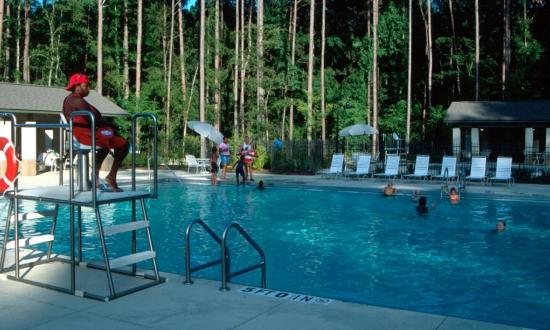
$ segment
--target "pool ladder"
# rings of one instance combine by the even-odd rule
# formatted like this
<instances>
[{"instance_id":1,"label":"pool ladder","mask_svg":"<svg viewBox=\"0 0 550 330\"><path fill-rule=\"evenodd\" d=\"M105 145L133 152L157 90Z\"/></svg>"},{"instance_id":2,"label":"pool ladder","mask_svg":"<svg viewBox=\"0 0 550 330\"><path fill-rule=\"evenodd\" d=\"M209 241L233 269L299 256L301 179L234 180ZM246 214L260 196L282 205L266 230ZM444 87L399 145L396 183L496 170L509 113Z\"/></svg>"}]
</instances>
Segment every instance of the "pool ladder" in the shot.
<instances>
[{"instance_id":1,"label":"pool ladder","mask_svg":"<svg viewBox=\"0 0 550 330\"><path fill-rule=\"evenodd\" d=\"M222 285L219 290L225 291L229 290L227 283L233 277L241 275L259 268L261 269L261 287L266 289L266 266L265 255L262 249L259 245L242 227L239 223L233 222L226 227L221 238L202 220L198 219L189 224L185 232L185 258L186 274L184 284L193 284L191 274L197 271L205 269L221 263L221 271ZM221 257L217 259L192 267L191 266L190 233L192 229L195 225L199 225L208 233L210 237L220 245ZM260 258L260 262L236 271L231 272L231 264L230 253L227 244L228 233L234 228L256 251Z\"/></svg>"}]
</instances>

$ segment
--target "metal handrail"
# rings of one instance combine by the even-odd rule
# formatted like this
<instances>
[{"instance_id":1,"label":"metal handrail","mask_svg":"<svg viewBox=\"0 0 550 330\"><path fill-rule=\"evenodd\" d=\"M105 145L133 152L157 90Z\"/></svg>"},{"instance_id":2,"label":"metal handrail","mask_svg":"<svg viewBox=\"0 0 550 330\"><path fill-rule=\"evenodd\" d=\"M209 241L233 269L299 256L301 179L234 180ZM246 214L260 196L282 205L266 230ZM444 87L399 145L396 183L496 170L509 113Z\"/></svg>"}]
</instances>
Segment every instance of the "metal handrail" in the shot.
<instances>
[{"instance_id":1,"label":"metal handrail","mask_svg":"<svg viewBox=\"0 0 550 330\"><path fill-rule=\"evenodd\" d=\"M192 227L197 224L200 225L221 247L222 241L208 225L202 220L198 219L189 224L186 229L185 234L185 257L186 275L185 279L184 284L193 284L193 281L191 279L191 274L194 272L222 263L222 260L220 259L213 260L204 264L196 266L192 268L191 266L190 239L190 235Z\"/></svg>"},{"instance_id":2,"label":"metal handrail","mask_svg":"<svg viewBox=\"0 0 550 330\"><path fill-rule=\"evenodd\" d=\"M70 139L71 143L69 143L69 156L72 161L74 154L74 148L72 143L74 136L74 117L81 116L85 116L89 118L90 128L91 132L95 132L96 126L95 122L95 118L92 112L85 110L77 110L70 113L69 124ZM96 208L97 196L97 191L95 188L97 185L95 172L96 170L96 153L91 151L92 163L92 169L94 172L91 179L92 183L92 205L94 209ZM74 168L72 165L70 168L70 176L69 180L70 197L71 205L74 198ZM95 133L91 133L91 150L96 151L96 137Z\"/></svg>"},{"instance_id":3,"label":"metal handrail","mask_svg":"<svg viewBox=\"0 0 550 330\"><path fill-rule=\"evenodd\" d=\"M153 193L151 194L152 198L157 199L158 197L158 150L157 146L158 134L158 122L157 118L154 114L150 113L137 113L132 116L132 183L132 191L136 191L136 169L135 171L136 163L136 136L138 132L136 132L137 120L141 118L148 118L152 119L154 124L153 137Z\"/></svg>"},{"instance_id":4,"label":"metal handrail","mask_svg":"<svg viewBox=\"0 0 550 330\"><path fill-rule=\"evenodd\" d=\"M227 283L230 278L236 276L249 272L258 268L261 268L261 287L266 289L266 268L265 255L262 249L250 235L236 222L233 222L227 226L222 235L221 245L222 273L222 285L220 290L225 291L229 290ZM225 263L228 261L227 236L229 232L234 227L258 253L260 257L260 263L250 266L234 272L230 272L230 265Z\"/></svg>"}]
</instances>

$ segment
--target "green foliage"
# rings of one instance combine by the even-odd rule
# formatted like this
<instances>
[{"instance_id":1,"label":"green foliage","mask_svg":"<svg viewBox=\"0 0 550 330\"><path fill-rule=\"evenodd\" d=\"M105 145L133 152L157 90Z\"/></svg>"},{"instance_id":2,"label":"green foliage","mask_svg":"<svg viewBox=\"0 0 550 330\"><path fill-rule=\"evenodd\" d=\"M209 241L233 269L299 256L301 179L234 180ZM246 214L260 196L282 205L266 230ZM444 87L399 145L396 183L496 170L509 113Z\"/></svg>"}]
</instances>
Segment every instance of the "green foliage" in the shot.
<instances>
[{"instance_id":1,"label":"green foliage","mask_svg":"<svg viewBox=\"0 0 550 330\"><path fill-rule=\"evenodd\" d=\"M124 100L123 49L124 0L109 0L104 9L103 65L104 75L104 94L130 113L153 112L159 117L161 156L176 162L187 153L199 154L199 138L189 130L184 138L184 121L199 119L199 81L192 82L198 66L199 7L184 11L185 71L186 91L181 90L180 74L179 39L175 35L172 67L170 109L167 109L167 95L170 13L169 2L156 0L144 1L141 99L135 100L136 32L136 0L129 0L129 53L131 97ZM265 5L263 88L266 102L258 107L256 95L257 74L256 16L254 2L246 2L245 19L245 56L246 68L244 108L244 131L235 137L234 117L233 64L240 61L234 54L235 1L221 0L223 19L219 46L221 59L220 80L220 131L232 139L236 148L246 133L261 145L268 145L270 140L283 134L288 138L290 125L289 108L294 105L294 140L305 140L307 124L307 78L309 13L306 0L298 8L295 65L290 58L289 10L294 2L285 0L270 0ZM426 135L422 134L422 108L426 107L427 69L424 22L416 1L413 8L412 105L411 138L416 141L450 134L442 123L445 110L452 101L473 99L475 81L473 8L471 1L457 0L453 2L456 37L453 37L447 1L433 1L434 78L432 108L427 110ZM356 0L327 0L325 69L326 121L327 139L334 140L338 130L347 125L367 122L372 116L372 101L369 97L369 84L372 80L373 42L367 26L368 2ZM34 1L31 10L31 77L33 83L64 86L70 73L86 71L94 81L97 76L97 0L57 0L53 1ZM403 0L382 1L379 14L378 39L378 103L380 131L404 134L406 125L408 37L408 2ZM510 99L550 98L547 70L550 65L546 47L549 43L550 29L544 20L548 17L548 1L529 3L527 19L523 19L522 6L512 5L512 62L509 83ZM482 100L501 99L502 15L492 2L480 2L481 46L480 81ZM0 52L0 81L14 81L21 77L21 68L16 71L15 50L17 38L22 49L24 30L21 15L14 15L16 1L8 0L13 15L5 18L3 48ZM214 82L215 18L212 1L207 1L205 82L206 88L206 120L212 123L217 119L216 106L211 102L218 87ZM315 64L312 125L314 139L321 138L320 59L320 6L317 6L315 33ZM299 164L312 168L326 161L321 152L319 158L311 159L293 154L297 159L285 156L290 171ZM130 137L130 121L117 118L120 135ZM150 124L144 122L140 127L139 140L144 141L151 136ZM267 166L271 160L267 152L261 152L255 166ZM249 13L252 13L250 32L252 41L248 37ZM10 61L6 61L5 52L9 47ZM147 151L148 146L137 146Z\"/></svg>"}]
</instances>

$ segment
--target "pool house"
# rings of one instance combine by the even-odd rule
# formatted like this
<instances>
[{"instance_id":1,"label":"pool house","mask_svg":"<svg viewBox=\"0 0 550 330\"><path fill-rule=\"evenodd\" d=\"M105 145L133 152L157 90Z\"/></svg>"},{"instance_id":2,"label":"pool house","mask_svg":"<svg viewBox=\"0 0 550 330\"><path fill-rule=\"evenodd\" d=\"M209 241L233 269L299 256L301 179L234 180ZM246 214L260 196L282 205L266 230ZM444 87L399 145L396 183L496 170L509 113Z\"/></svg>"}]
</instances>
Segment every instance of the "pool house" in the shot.
<instances>
[{"instance_id":1,"label":"pool house","mask_svg":"<svg viewBox=\"0 0 550 330\"><path fill-rule=\"evenodd\" d=\"M447 125L452 127L452 143L453 153L461 159L467 161L473 156L487 156L489 161L495 161L498 156L511 156L514 163L520 163L534 165L550 165L550 100L535 101L483 101L475 102L469 101L453 102L447 111L444 121Z\"/></svg>"}]
</instances>

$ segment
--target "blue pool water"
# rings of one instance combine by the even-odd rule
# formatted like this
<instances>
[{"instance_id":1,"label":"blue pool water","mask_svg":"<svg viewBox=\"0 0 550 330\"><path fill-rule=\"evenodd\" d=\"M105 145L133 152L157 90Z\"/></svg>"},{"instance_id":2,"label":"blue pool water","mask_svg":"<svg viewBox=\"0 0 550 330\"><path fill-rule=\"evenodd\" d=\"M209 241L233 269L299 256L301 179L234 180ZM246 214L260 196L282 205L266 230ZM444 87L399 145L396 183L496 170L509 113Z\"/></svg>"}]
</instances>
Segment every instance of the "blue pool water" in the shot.
<instances>
[{"instance_id":1,"label":"blue pool water","mask_svg":"<svg viewBox=\"0 0 550 330\"><path fill-rule=\"evenodd\" d=\"M159 199L147 202L161 271L184 274L184 230L191 221L201 217L220 235L226 225L237 220L264 249L267 257L268 288L303 293L349 301L531 327L544 328L550 326L550 203L465 198L456 206L432 196L428 202L437 204L428 216L417 216L410 198L403 196L384 198L378 193L313 189L305 187L270 187L261 193L251 186L222 185L214 188L206 185L185 185L171 183L161 185ZM193 263L219 258L219 249L200 231L196 231L192 239ZM234 236L230 244L233 266L239 268L255 262L257 257L241 238ZM85 257L100 260L101 252L95 245L98 241L91 213L85 211L84 240ZM129 203L102 207L102 216L107 223L126 222L129 216ZM24 235L46 231L50 223L42 221L23 222ZM53 249L67 255L67 223L61 220L57 233L62 241ZM233 279L240 283L259 286L259 271ZM509 226L504 234L491 234L497 219L505 219ZM194 276L219 280L219 267L199 272ZM127 247L112 247L112 256L121 256L129 253L129 243ZM26 201L22 209L44 208ZM5 201L0 200L0 208L6 212ZM64 207L61 214L66 218L67 211Z\"/></svg>"}]
</instances>

